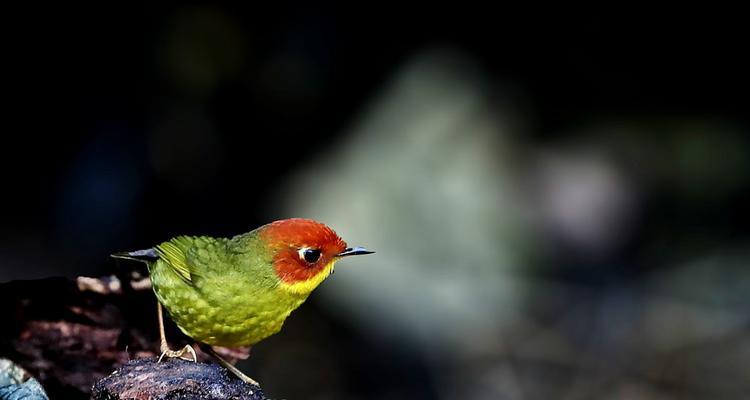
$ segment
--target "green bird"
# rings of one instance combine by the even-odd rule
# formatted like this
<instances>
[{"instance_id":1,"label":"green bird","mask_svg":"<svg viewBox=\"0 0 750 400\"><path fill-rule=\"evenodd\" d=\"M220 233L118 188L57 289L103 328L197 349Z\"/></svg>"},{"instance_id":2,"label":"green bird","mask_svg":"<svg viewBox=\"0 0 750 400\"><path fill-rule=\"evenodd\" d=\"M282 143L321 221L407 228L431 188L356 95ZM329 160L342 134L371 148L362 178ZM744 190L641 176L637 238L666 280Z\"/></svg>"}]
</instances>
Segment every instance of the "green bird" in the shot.
<instances>
[{"instance_id":1,"label":"green bird","mask_svg":"<svg viewBox=\"0 0 750 400\"><path fill-rule=\"evenodd\" d=\"M194 349L188 345L176 351L169 348L164 332L162 306L166 308L179 329L197 342L226 347L251 346L278 332L291 312L301 305L315 288L333 272L335 263L343 257L374 253L361 247L350 248L332 229L316 220L294 218L272 222L247 233L230 238L218 238L203 236L179 236L149 249L130 252L116 253L113 257L147 262L153 289L158 300L157 306L161 344L159 362L164 356L187 359L188 352L196 360ZM248 383L258 384L209 348L209 352L224 366Z\"/></svg>"}]
</instances>

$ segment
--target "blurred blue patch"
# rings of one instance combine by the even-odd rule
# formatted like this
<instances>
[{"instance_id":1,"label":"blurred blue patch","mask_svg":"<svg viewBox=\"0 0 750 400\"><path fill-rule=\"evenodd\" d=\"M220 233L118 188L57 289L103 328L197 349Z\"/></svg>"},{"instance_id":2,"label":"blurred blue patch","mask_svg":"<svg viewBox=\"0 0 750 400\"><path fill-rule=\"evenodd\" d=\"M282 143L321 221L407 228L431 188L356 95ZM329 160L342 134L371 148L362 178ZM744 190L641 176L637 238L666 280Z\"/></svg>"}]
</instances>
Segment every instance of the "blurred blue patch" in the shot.
<instances>
[{"instance_id":1,"label":"blurred blue patch","mask_svg":"<svg viewBox=\"0 0 750 400\"><path fill-rule=\"evenodd\" d=\"M36 379L28 376L28 374L9 360L4 359L0 359L0 400L49 400L42 387Z\"/></svg>"}]
</instances>

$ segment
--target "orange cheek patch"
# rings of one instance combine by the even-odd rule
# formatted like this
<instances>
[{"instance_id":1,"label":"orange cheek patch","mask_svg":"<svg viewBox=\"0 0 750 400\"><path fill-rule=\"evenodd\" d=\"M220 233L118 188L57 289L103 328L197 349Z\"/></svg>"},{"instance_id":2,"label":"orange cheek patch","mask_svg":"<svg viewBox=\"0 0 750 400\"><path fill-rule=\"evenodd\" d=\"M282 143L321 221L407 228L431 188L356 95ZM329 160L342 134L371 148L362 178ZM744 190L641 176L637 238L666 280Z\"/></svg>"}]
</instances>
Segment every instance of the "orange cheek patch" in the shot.
<instances>
[{"instance_id":1,"label":"orange cheek patch","mask_svg":"<svg viewBox=\"0 0 750 400\"><path fill-rule=\"evenodd\" d=\"M279 254L274 261L274 268L277 275L283 282L291 284L307 280L318 274L327 264L331 259L323 255L315 264L307 264L300 260L296 250L290 249Z\"/></svg>"}]
</instances>

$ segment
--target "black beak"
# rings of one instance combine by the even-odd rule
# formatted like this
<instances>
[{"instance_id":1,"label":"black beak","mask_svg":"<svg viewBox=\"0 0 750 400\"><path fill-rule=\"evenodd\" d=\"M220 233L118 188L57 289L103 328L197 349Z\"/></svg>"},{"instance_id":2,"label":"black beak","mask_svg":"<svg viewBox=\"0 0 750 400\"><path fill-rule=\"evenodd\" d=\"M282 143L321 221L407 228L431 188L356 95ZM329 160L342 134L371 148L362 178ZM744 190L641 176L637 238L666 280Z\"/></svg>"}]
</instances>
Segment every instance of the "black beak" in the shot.
<instances>
[{"instance_id":1,"label":"black beak","mask_svg":"<svg viewBox=\"0 0 750 400\"><path fill-rule=\"evenodd\" d=\"M338 257L343 257L357 255L362 255L371 254L375 253L373 251L369 251L366 249L362 247L357 247L353 248L347 248L342 252L336 255Z\"/></svg>"}]
</instances>

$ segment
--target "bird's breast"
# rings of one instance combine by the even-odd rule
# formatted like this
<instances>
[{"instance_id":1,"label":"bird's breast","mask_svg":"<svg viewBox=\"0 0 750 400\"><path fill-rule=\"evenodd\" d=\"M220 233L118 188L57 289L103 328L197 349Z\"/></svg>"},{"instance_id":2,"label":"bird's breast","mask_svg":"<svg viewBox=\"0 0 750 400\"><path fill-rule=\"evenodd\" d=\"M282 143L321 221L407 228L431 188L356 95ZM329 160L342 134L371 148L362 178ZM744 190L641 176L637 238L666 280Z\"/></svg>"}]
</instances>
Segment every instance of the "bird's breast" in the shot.
<instances>
[{"instance_id":1,"label":"bird's breast","mask_svg":"<svg viewBox=\"0 0 750 400\"><path fill-rule=\"evenodd\" d=\"M249 282L229 276L221 276L205 277L193 286L179 279L169 279L157 271L152 271L152 279L155 293L174 321L185 334L198 341L213 345L236 347L251 345L279 331L291 312L304 302L306 296L295 295L272 285L259 285L255 282Z\"/></svg>"}]
</instances>

